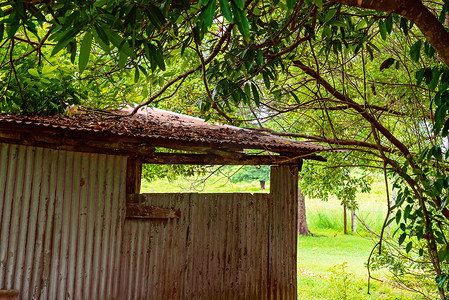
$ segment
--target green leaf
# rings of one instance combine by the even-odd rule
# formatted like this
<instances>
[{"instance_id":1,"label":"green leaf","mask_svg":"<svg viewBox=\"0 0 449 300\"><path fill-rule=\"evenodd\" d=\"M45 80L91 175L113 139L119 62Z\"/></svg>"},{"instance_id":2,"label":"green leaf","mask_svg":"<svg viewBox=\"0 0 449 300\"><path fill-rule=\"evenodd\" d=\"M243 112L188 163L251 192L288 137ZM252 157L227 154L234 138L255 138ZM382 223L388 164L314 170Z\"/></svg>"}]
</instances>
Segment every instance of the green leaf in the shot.
<instances>
[{"instance_id":1,"label":"green leaf","mask_svg":"<svg viewBox=\"0 0 449 300\"><path fill-rule=\"evenodd\" d=\"M18 23L14 23L12 24L7 24L6 29L6 31L8 38L12 38L15 34L19 28L20 26L20 24Z\"/></svg>"},{"instance_id":2,"label":"green leaf","mask_svg":"<svg viewBox=\"0 0 449 300\"><path fill-rule=\"evenodd\" d=\"M383 20L379 20L379 24L378 22L379 27L379 31L381 36L383 40L386 40L387 30L385 22Z\"/></svg>"},{"instance_id":3,"label":"green leaf","mask_svg":"<svg viewBox=\"0 0 449 300\"><path fill-rule=\"evenodd\" d=\"M387 33L390 34L392 30L393 23L393 19L391 15L390 17L389 17L384 20L386 28Z\"/></svg>"},{"instance_id":4,"label":"green leaf","mask_svg":"<svg viewBox=\"0 0 449 300\"><path fill-rule=\"evenodd\" d=\"M398 210L395 217L396 221L396 223L400 224L399 223L401 218L402 211L400 210Z\"/></svg>"},{"instance_id":5,"label":"green leaf","mask_svg":"<svg viewBox=\"0 0 449 300\"><path fill-rule=\"evenodd\" d=\"M292 91L290 93L293 97L298 105L301 104L299 99L296 94Z\"/></svg>"},{"instance_id":6,"label":"green leaf","mask_svg":"<svg viewBox=\"0 0 449 300\"><path fill-rule=\"evenodd\" d=\"M243 37L248 43L249 40L249 25L247 17L245 11L240 10L237 6L233 4L232 7L233 14L239 30Z\"/></svg>"},{"instance_id":7,"label":"green leaf","mask_svg":"<svg viewBox=\"0 0 449 300\"><path fill-rule=\"evenodd\" d=\"M97 24L95 24L93 30L93 35L95 38L95 39L102 49L107 53L111 52L110 51L109 45L109 41L106 34L102 28Z\"/></svg>"},{"instance_id":8,"label":"green leaf","mask_svg":"<svg viewBox=\"0 0 449 300\"><path fill-rule=\"evenodd\" d=\"M407 244L406 249L406 253L409 253L412 248L413 244L411 241Z\"/></svg>"},{"instance_id":9,"label":"green leaf","mask_svg":"<svg viewBox=\"0 0 449 300\"><path fill-rule=\"evenodd\" d=\"M259 93L257 89L257 87L253 82L251 85L252 91L252 95L253 93L255 103L258 108L260 105L260 98Z\"/></svg>"},{"instance_id":10,"label":"green leaf","mask_svg":"<svg viewBox=\"0 0 449 300\"><path fill-rule=\"evenodd\" d=\"M401 17L400 26L403 31L405 35L408 35L408 21L405 17Z\"/></svg>"},{"instance_id":11,"label":"green leaf","mask_svg":"<svg viewBox=\"0 0 449 300\"><path fill-rule=\"evenodd\" d=\"M386 222L385 226L387 226L393 222L394 220L395 219L391 218Z\"/></svg>"},{"instance_id":12,"label":"green leaf","mask_svg":"<svg viewBox=\"0 0 449 300\"><path fill-rule=\"evenodd\" d=\"M28 68L28 73L35 77L40 77L40 75L38 71L36 69L30 68L29 70Z\"/></svg>"},{"instance_id":13,"label":"green leaf","mask_svg":"<svg viewBox=\"0 0 449 300\"><path fill-rule=\"evenodd\" d=\"M404 219L405 221L408 217L412 209L412 206L411 205L407 205L405 209L404 210Z\"/></svg>"},{"instance_id":14,"label":"green leaf","mask_svg":"<svg viewBox=\"0 0 449 300\"><path fill-rule=\"evenodd\" d=\"M244 0L231 0L231 2L235 4L240 10L243 10L244 8Z\"/></svg>"},{"instance_id":15,"label":"green leaf","mask_svg":"<svg viewBox=\"0 0 449 300\"><path fill-rule=\"evenodd\" d=\"M425 69L423 68L415 72L415 77L417 81L417 82L418 87L421 83L424 77Z\"/></svg>"},{"instance_id":16,"label":"green leaf","mask_svg":"<svg viewBox=\"0 0 449 300\"><path fill-rule=\"evenodd\" d=\"M262 66L263 64L263 51L259 50L257 52L257 64L258 66Z\"/></svg>"},{"instance_id":17,"label":"green leaf","mask_svg":"<svg viewBox=\"0 0 449 300\"><path fill-rule=\"evenodd\" d=\"M67 46L67 50L70 54L70 60L72 64L74 64L77 54L77 45L76 41L71 41Z\"/></svg>"},{"instance_id":18,"label":"green leaf","mask_svg":"<svg viewBox=\"0 0 449 300\"><path fill-rule=\"evenodd\" d=\"M74 39L78 34L81 30L83 26L77 26L77 27L70 30L59 35L56 39L58 42L55 46L52 51L51 56L55 55L68 45L70 42L74 41Z\"/></svg>"},{"instance_id":19,"label":"green leaf","mask_svg":"<svg viewBox=\"0 0 449 300\"><path fill-rule=\"evenodd\" d=\"M136 58L134 57L136 57L133 51L125 39L124 39L118 34L110 29L104 28L104 31L107 36L108 40L116 47L128 57Z\"/></svg>"},{"instance_id":20,"label":"green leaf","mask_svg":"<svg viewBox=\"0 0 449 300\"><path fill-rule=\"evenodd\" d=\"M438 134L443 126L444 120L445 122L446 113L447 109L445 104L440 105L442 106L438 106L435 112L434 121L434 130L435 134Z\"/></svg>"},{"instance_id":21,"label":"green leaf","mask_svg":"<svg viewBox=\"0 0 449 300\"><path fill-rule=\"evenodd\" d=\"M434 68L432 71L432 78L428 86L431 91L434 91L437 86L439 81L440 71L438 68Z\"/></svg>"},{"instance_id":22,"label":"green leaf","mask_svg":"<svg viewBox=\"0 0 449 300\"><path fill-rule=\"evenodd\" d=\"M0 24L0 42L1 42L3 38L4 32L5 27L4 24Z\"/></svg>"},{"instance_id":23,"label":"green leaf","mask_svg":"<svg viewBox=\"0 0 449 300\"><path fill-rule=\"evenodd\" d=\"M219 4L223 15L225 17L228 22L232 23L233 21L231 10L228 0L219 0Z\"/></svg>"},{"instance_id":24,"label":"green leaf","mask_svg":"<svg viewBox=\"0 0 449 300\"><path fill-rule=\"evenodd\" d=\"M244 87L244 91L248 99L252 98L251 97L251 88L249 83L246 83Z\"/></svg>"},{"instance_id":25,"label":"green leaf","mask_svg":"<svg viewBox=\"0 0 449 300\"><path fill-rule=\"evenodd\" d=\"M380 67L380 71L384 70L382 69L387 69L391 67L394 64L395 60L394 58L389 58L387 59L382 63Z\"/></svg>"},{"instance_id":26,"label":"green leaf","mask_svg":"<svg viewBox=\"0 0 449 300\"><path fill-rule=\"evenodd\" d=\"M135 67L134 70L135 70L134 79L134 83L137 83L139 80L139 76L140 76L139 72L139 68L137 67Z\"/></svg>"},{"instance_id":27,"label":"green leaf","mask_svg":"<svg viewBox=\"0 0 449 300\"><path fill-rule=\"evenodd\" d=\"M312 3L316 5L319 9L322 9L323 7L323 0L312 0Z\"/></svg>"},{"instance_id":28,"label":"green leaf","mask_svg":"<svg viewBox=\"0 0 449 300\"><path fill-rule=\"evenodd\" d=\"M405 241L406 235L406 233L402 233L398 240L399 245L403 245L401 244Z\"/></svg>"},{"instance_id":29,"label":"green leaf","mask_svg":"<svg viewBox=\"0 0 449 300\"><path fill-rule=\"evenodd\" d=\"M337 11L337 9L333 9L331 10L330 10L326 13L324 21L326 23L330 21L335 15Z\"/></svg>"},{"instance_id":30,"label":"green leaf","mask_svg":"<svg viewBox=\"0 0 449 300\"><path fill-rule=\"evenodd\" d=\"M97 7L101 7L106 4L107 4L108 0L97 0L99 1L95 1L93 5Z\"/></svg>"},{"instance_id":31,"label":"green leaf","mask_svg":"<svg viewBox=\"0 0 449 300\"><path fill-rule=\"evenodd\" d=\"M295 7L295 5L297 1L295 0L286 0L286 2L288 10L290 10Z\"/></svg>"},{"instance_id":32,"label":"green leaf","mask_svg":"<svg viewBox=\"0 0 449 300\"><path fill-rule=\"evenodd\" d=\"M414 43L410 50L410 55L411 59L415 62L418 62L420 57L420 53L422 44L421 41L418 41Z\"/></svg>"},{"instance_id":33,"label":"green leaf","mask_svg":"<svg viewBox=\"0 0 449 300\"><path fill-rule=\"evenodd\" d=\"M270 87L270 79L267 73L266 72L262 72L263 80L266 88L269 89Z\"/></svg>"},{"instance_id":34,"label":"green leaf","mask_svg":"<svg viewBox=\"0 0 449 300\"><path fill-rule=\"evenodd\" d=\"M153 72L156 68L156 64L161 70L165 71L165 65L162 51L151 43L145 43L144 46L146 56L149 61L150 61Z\"/></svg>"},{"instance_id":35,"label":"green leaf","mask_svg":"<svg viewBox=\"0 0 449 300\"><path fill-rule=\"evenodd\" d=\"M158 29L159 29L164 26L165 23L167 22L162 12L158 7L153 4L149 3L148 6L150 7L146 7L145 10L147 16L151 23Z\"/></svg>"},{"instance_id":36,"label":"green leaf","mask_svg":"<svg viewBox=\"0 0 449 300\"><path fill-rule=\"evenodd\" d=\"M449 246L447 245L438 250L438 255L439 259L441 262L445 261L449 261Z\"/></svg>"},{"instance_id":37,"label":"green leaf","mask_svg":"<svg viewBox=\"0 0 449 300\"><path fill-rule=\"evenodd\" d=\"M183 55L185 51L185 50L190 43L191 41L192 40L190 34L184 41L181 48L181 56L183 56Z\"/></svg>"},{"instance_id":38,"label":"green leaf","mask_svg":"<svg viewBox=\"0 0 449 300\"><path fill-rule=\"evenodd\" d=\"M426 41L424 44L424 51L427 57L429 58L433 58L435 51L435 49Z\"/></svg>"},{"instance_id":39,"label":"green leaf","mask_svg":"<svg viewBox=\"0 0 449 300\"><path fill-rule=\"evenodd\" d=\"M83 73L88 63L91 50L92 42L92 33L90 30L85 33L83 40L81 44L79 58L79 69L80 73Z\"/></svg>"},{"instance_id":40,"label":"green leaf","mask_svg":"<svg viewBox=\"0 0 449 300\"><path fill-rule=\"evenodd\" d=\"M126 65L128 61L128 57L124 52L120 52L119 55L118 65L120 69L124 69L124 68Z\"/></svg>"},{"instance_id":41,"label":"green leaf","mask_svg":"<svg viewBox=\"0 0 449 300\"><path fill-rule=\"evenodd\" d=\"M204 32L212 25L215 13L216 7L216 0L210 0L204 8L203 8L199 18L201 20L200 27L201 31Z\"/></svg>"}]
</instances>

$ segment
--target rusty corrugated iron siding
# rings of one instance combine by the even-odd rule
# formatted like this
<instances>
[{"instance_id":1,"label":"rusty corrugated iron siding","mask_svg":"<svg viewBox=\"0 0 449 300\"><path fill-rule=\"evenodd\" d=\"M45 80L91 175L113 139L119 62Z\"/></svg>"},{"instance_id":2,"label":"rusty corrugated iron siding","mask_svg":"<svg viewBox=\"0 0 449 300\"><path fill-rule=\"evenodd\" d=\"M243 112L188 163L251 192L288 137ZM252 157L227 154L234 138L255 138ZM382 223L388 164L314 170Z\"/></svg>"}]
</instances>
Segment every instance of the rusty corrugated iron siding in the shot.
<instances>
[{"instance_id":1,"label":"rusty corrugated iron siding","mask_svg":"<svg viewBox=\"0 0 449 300\"><path fill-rule=\"evenodd\" d=\"M180 209L180 219L155 219L145 220L125 219L126 157L82 153L0 143L0 289L18 289L22 299L296 299L296 257L297 167L282 166L273 168L271 194L145 194L138 197L140 202L158 207Z\"/></svg>"},{"instance_id":2,"label":"rusty corrugated iron siding","mask_svg":"<svg viewBox=\"0 0 449 300\"><path fill-rule=\"evenodd\" d=\"M45 148L0 144L0 288L20 290L21 299L101 299L110 298L118 294L121 239L121 225L124 221L126 162L124 157L53 150Z\"/></svg>"}]
</instances>

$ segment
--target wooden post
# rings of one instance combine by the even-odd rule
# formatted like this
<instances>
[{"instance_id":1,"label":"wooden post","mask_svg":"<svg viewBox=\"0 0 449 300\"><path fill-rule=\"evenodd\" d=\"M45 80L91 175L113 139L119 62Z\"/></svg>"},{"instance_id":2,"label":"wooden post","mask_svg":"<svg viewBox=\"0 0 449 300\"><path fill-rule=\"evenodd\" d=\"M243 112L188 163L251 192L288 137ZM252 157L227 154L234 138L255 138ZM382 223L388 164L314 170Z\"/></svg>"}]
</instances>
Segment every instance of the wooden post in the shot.
<instances>
[{"instance_id":1,"label":"wooden post","mask_svg":"<svg viewBox=\"0 0 449 300\"><path fill-rule=\"evenodd\" d=\"M345 204L343 205L344 213L344 233L346 236L347 232L347 209Z\"/></svg>"},{"instance_id":2,"label":"wooden post","mask_svg":"<svg viewBox=\"0 0 449 300\"><path fill-rule=\"evenodd\" d=\"M139 158L129 157L127 161L127 166L126 187L126 193L129 194L136 194L140 193L141 182L142 168L142 162Z\"/></svg>"},{"instance_id":3,"label":"wooden post","mask_svg":"<svg viewBox=\"0 0 449 300\"><path fill-rule=\"evenodd\" d=\"M271 166L271 177L269 210L268 273L268 299L297 299L297 224L298 202L298 175L299 167L296 165Z\"/></svg>"}]
</instances>

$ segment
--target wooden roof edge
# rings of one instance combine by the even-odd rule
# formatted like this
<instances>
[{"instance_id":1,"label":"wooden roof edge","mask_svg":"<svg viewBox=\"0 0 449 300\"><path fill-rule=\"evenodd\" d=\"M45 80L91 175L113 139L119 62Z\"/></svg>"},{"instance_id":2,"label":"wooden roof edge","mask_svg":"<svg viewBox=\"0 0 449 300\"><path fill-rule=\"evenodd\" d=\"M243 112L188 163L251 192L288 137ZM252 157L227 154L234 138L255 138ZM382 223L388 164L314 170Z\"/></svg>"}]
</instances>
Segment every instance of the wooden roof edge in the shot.
<instances>
[{"instance_id":1,"label":"wooden roof edge","mask_svg":"<svg viewBox=\"0 0 449 300\"><path fill-rule=\"evenodd\" d=\"M265 149L261 147L256 148L249 145L241 145L237 149L235 145L203 143L154 138L144 138L124 136L113 136L100 132L87 132L77 131L73 132L63 128L57 127L40 128L37 132L33 126L21 126L13 125L14 128L0 124L0 142L4 142L16 144L82 152L135 156L140 156L145 162L175 164L177 160L186 164L229 164L240 165L251 164L258 165L269 164L294 164L303 159L323 160L309 149L299 149L295 151L269 147ZM163 159L163 155L153 156L156 147L161 147L192 152L191 156L167 154ZM245 149L255 149L276 152L280 154L271 156L248 155L242 156ZM205 154L195 156L194 152ZM297 162L291 157L298 157ZM201 162L202 158L206 162Z\"/></svg>"}]
</instances>

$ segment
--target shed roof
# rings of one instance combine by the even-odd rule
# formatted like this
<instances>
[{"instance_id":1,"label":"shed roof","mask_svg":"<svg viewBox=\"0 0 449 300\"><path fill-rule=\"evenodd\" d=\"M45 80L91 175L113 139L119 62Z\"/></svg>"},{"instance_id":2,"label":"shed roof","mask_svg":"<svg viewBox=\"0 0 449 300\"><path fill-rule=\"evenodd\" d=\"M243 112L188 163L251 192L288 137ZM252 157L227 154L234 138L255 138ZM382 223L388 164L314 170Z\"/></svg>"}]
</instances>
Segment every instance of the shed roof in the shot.
<instances>
[{"instance_id":1,"label":"shed roof","mask_svg":"<svg viewBox=\"0 0 449 300\"><path fill-rule=\"evenodd\" d=\"M247 149L256 149L274 152L289 156L311 156L320 151L328 150L327 147L305 142L280 137L255 130L226 125L212 124L198 118L153 108L144 108L132 116L126 116L131 110L119 110L120 117L94 114L78 114L71 117L65 116L27 116L0 114L0 139L19 140L26 142L52 143L51 138L54 138L54 143L63 146L76 146L78 139L78 146L82 146L129 151L134 147L144 148L144 152L151 148L160 147L209 153L216 151L223 151L240 152ZM105 141L103 146L95 142ZM38 138L45 135L47 139ZM108 145L107 141L114 142ZM138 154L142 154L141 148Z\"/></svg>"}]
</instances>

